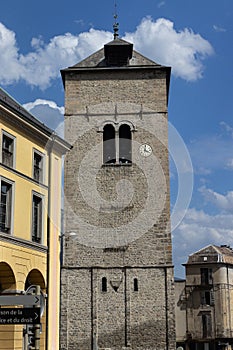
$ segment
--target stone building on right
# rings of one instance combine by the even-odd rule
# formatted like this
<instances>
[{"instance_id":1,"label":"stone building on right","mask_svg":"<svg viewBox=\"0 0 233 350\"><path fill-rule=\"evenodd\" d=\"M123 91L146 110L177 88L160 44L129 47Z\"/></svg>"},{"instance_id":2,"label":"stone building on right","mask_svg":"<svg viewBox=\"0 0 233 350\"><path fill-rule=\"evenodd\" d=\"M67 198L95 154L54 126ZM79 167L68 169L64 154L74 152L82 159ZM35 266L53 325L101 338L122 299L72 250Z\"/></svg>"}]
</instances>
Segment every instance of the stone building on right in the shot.
<instances>
[{"instance_id":1,"label":"stone building on right","mask_svg":"<svg viewBox=\"0 0 233 350\"><path fill-rule=\"evenodd\" d=\"M185 322L186 326L186 334L183 335L185 350L233 350L233 249L225 245L218 246L214 245L210 245L189 256L187 263L184 264L186 271L186 279L183 290L180 290L178 300L176 300L177 315L182 315L181 310L186 310L179 322ZM180 333L176 338L183 339Z\"/></svg>"}]
</instances>

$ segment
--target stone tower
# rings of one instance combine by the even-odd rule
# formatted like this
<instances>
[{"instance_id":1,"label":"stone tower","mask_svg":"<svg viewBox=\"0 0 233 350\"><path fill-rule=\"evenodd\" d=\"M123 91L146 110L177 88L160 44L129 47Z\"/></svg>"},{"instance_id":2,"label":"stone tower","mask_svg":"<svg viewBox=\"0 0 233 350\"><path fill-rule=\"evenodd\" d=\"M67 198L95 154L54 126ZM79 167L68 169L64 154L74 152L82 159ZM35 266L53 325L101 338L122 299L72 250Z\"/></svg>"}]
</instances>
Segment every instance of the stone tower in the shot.
<instances>
[{"instance_id":1,"label":"stone tower","mask_svg":"<svg viewBox=\"0 0 233 350\"><path fill-rule=\"evenodd\" d=\"M175 349L175 341L172 251L170 225L170 202L167 125L167 108L170 74L170 67L164 67L146 58L134 50L132 44L120 39L115 35L114 40L92 55L74 66L61 70L65 91L65 137L73 146L65 160L65 222L61 279L61 350L124 349L145 349L170 350Z\"/></svg>"}]
</instances>

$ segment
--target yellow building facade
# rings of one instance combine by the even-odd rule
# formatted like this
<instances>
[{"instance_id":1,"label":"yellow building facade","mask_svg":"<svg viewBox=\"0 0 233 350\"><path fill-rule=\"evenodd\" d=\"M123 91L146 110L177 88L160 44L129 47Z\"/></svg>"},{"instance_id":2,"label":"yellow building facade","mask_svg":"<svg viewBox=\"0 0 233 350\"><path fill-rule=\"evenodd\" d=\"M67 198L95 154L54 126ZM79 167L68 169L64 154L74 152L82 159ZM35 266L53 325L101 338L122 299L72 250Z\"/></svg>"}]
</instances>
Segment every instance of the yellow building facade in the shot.
<instances>
[{"instance_id":1,"label":"yellow building facade","mask_svg":"<svg viewBox=\"0 0 233 350\"><path fill-rule=\"evenodd\" d=\"M40 349L58 350L59 345L60 255L61 214L61 200L62 156L70 149L70 145L57 135L50 129L36 119L2 89L0 89L0 183L1 187L0 210L0 295L17 295L24 294L31 285L39 285L45 297L45 303L41 322ZM28 341L26 327L21 325L5 325L0 325L0 350L28 349Z\"/></svg>"}]
</instances>

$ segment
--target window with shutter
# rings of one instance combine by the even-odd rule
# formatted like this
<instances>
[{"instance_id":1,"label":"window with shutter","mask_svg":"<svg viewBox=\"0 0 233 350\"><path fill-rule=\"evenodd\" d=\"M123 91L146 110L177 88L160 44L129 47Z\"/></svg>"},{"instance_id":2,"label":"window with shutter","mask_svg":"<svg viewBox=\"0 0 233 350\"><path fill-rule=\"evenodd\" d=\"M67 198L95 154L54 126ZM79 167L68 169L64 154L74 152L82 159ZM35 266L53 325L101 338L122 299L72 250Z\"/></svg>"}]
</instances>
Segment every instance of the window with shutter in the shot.
<instances>
[{"instance_id":1,"label":"window with shutter","mask_svg":"<svg viewBox=\"0 0 233 350\"><path fill-rule=\"evenodd\" d=\"M44 155L41 153L35 150L34 149L33 156L33 179L40 183L42 183L44 179Z\"/></svg>"},{"instance_id":2,"label":"window with shutter","mask_svg":"<svg viewBox=\"0 0 233 350\"><path fill-rule=\"evenodd\" d=\"M2 163L7 166L9 167L13 167L14 165L14 142L15 138L9 134L5 132L3 132L2 135Z\"/></svg>"},{"instance_id":3,"label":"window with shutter","mask_svg":"<svg viewBox=\"0 0 233 350\"><path fill-rule=\"evenodd\" d=\"M214 290L211 290L210 293L210 305L213 306L214 304Z\"/></svg>"},{"instance_id":4,"label":"window with shutter","mask_svg":"<svg viewBox=\"0 0 233 350\"><path fill-rule=\"evenodd\" d=\"M0 230L5 233L10 233L11 231L11 227L12 199L12 184L5 181L1 180L1 193L0 212Z\"/></svg>"},{"instance_id":5,"label":"window with shutter","mask_svg":"<svg viewBox=\"0 0 233 350\"><path fill-rule=\"evenodd\" d=\"M201 284L204 285L211 285L213 282L212 273L212 269L206 268L202 268L200 269L201 279Z\"/></svg>"},{"instance_id":6,"label":"window with shutter","mask_svg":"<svg viewBox=\"0 0 233 350\"><path fill-rule=\"evenodd\" d=\"M201 291L201 304L204 305L210 305L210 306L214 305L214 294L213 290L203 290L205 291Z\"/></svg>"}]
</instances>

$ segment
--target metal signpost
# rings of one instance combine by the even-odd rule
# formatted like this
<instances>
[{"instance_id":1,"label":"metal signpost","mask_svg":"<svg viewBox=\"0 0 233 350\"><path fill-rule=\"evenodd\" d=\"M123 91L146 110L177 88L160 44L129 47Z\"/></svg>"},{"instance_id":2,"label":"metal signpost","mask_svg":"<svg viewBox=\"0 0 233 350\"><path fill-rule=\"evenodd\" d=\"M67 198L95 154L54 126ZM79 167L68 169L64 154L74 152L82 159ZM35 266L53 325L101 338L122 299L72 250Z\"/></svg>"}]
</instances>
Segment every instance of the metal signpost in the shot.
<instances>
[{"instance_id":1,"label":"metal signpost","mask_svg":"<svg viewBox=\"0 0 233 350\"><path fill-rule=\"evenodd\" d=\"M35 285L28 288L25 295L16 295L12 296L6 295L0 295L0 306L24 306L19 308L14 307L0 308L0 325L26 325L26 328L24 329L25 349L32 350L40 350L40 317L42 316L44 307L44 297L41 295L40 286Z\"/></svg>"}]
</instances>

